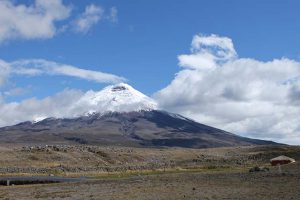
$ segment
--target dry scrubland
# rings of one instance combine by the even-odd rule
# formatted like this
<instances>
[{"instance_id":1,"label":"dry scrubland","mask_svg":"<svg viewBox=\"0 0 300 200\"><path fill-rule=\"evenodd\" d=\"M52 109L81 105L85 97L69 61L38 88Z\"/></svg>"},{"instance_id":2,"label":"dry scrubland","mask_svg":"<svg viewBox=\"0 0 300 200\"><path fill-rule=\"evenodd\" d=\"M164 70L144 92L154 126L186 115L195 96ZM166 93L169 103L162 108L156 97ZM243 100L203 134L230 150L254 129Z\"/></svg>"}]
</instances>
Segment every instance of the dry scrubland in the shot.
<instances>
[{"instance_id":1,"label":"dry scrubland","mask_svg":"<svg viewBox=\"0 0 300 200\"><path fill-rule=\"evenodd\" d=\"M282 167L284 174L279 174L276 167L269 166L269 159L283 154L300 160L300 147L276 146L243 147L200 149L166 148L161 149L139 148L80 146L25 146L12 147L8 145L0 147L0 172L2 176L13 175L46 175L53 174L63 176L90 176L95 179L86 182L74 183L65 183L42 185L0 186L0 199L300 199L300 166L299 162ZM249 168L255 166L265 166L270 168L270 172L261 172L249 173Z\"/></svg>"}]
</instances>

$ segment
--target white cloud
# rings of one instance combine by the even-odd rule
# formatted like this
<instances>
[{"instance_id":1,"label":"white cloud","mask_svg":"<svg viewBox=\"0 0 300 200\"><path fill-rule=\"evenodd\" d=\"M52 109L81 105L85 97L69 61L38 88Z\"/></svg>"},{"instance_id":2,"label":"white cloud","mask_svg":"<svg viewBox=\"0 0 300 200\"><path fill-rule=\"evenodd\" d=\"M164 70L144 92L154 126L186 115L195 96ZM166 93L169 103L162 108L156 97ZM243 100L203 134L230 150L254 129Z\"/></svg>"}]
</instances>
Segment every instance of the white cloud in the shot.
<instances>
[{"instance_id":1,"label":"white cloud","mask_svg":"<svg viewBox=\"0 0 300 200\"><path fill-rule=\"evenodd\" d=\"M52 117L75 117L86 112L90 109L94 109L95 106L84 100L94 95L94 91L83 92L78 90L67 89L53 96L42 99L32 98L24 100L20 102L13 102L9 103L5 102L5 97L19 95L25 92L28 88L22 88L15 86L12 88L2 88L2 92L0 92L0 113L4 113L6 114L0 117L0 127L3 126L12 125L24 121L40 119L51 116ZM0 60L0 86L4 86L9 79L10 76L18 75L25 76L54 75L61 75L75 77L87 80L104 83L118 83L124 81L124 78L111 74L101 72L83 69L77 67L39 59L35 59L31 60L25 60L15 61L10 63Z\"/></svg>"},{"instance_id":2,"label":"white cloud","mask_svg":"<svg viewBox=\"0 0 300 200\"><path fill-rule=\"evenodd\" d=\"M85 9L85 12L78 17L79 18L75 20L73 24L74 26L75 31L78 32L86 33L90 30L92 26L98 23L102 18L104 13L104 9L102 7L91 4L92 5L88 5Z\"/></svg>"},{"instance_id":3,"label":"white cloud","mask_svg":"<svg viewBox=\"0 0 300 200\"><path fill-rule=\"evenodd\" d=\"M75 32L82 33L88 33L92 27L99 23L101 21L105 20L113 23L117 23L118 21L118 11L116 7L111 7L108 13L105 9L100 6L94 5L95 4L91 4L87 6L86 6L85 10L82 14L78 16L76 20L73 21L72 26L72 27Z\"/></svg>"},{"instance_id":4,"label":"white cloud","mask_svg":"<svg viewBox=\"0 0 300 200\"><path fill-rule=\"evenodd\" d=\"M112 74L106 73L99 71L90 70L84 69L70 65L63 64L45 60L39 59L35 59L23 60L15 61L10 63L0 59L0 102L2 101L4 96L10 96L20 94L27 90L29 88L20 88L14 85L12 86L6 87L9 82L9 78L16 75L23 76L34 76L47 75L51 76L58 75L68 76L78 78L85 80L92 81L100 83L118 83L126 81L126 79L122 77Z\"/></svg>"},{"instance_id":5,"label":"white cloud","mask_svg":"<svg viewBox=\"0 0 300 200\"><path fill-rule=\"evenodd\" d=\"M208 36L196 35L193 39L192 43L191 54L178 56L179 60L179 65L183 68L176 75L173 81L165 88L153 95L162 108L188 116L195 119L199 122L214 126L246 136L300 144L300 106L300 78L300 62L285 58L277 59L268 62L264 62L248 58L238 58L231 39L214 35Z\"/></svg>"},{"instance_id":6,"label":"white cloud","mask_svg":"<svg viewBox=\"0 0 300 200\"><path fill-rule=\"evenodd\" d=\"M103 19L107 19L109 21L114 23L118 21L117 10L115 7L110 8L110 14L104 15L105 9L100 6L92 4L85 7L85 11L72 21L72 6L64 4L63 0L35 0L33 4L29 5L21 4L17 4L16 1L6 0L0 0L0 43L8 40L17 39L46 39L54 37L57 34L67 31L74 30L81 33L86 33L95 25ZM57 22L61 22L59 26Z\"/></svg>"},{"instance_id":7,"label":"white cloud","mask_svg":"<svg viewBox=\"0 0 300 200\"><path fill-rule=\"evenodd\" d=\"M3 95L7 97L8 96L17 96L25 93L26 92L26 88L27 89L30 87L25 88L17 87L13 87L13 88L3 92Z\"/></svg>"},{"instance_id":8,"label":"white cloud","mask_svg":"<svg viewBox=\"0 0 300 200\"><path fill-rule=\"evenodd\" d=\"M0 88L6 81L10 71L10 67L9 64L4 61L0 59Z\"/></svg>"},{"instance_id":9,"label":"white cloud","mask_svg":"<svg viewBox=\"0 0 300 200\"><path fill-rule=\"evenodd\" d=\"M0 118L0 126L12 125L21 122L31 120L39 119L47 116L60 117L66 116L71 117L76 114L76 109L72 107L80 98L84 93L78 90L65 90L51 97L48 97L40 100L35 98L27 99L20 102L14 102L10 103L0 102L0 112L6 114Z\"/></svg>"},{"instance_id":10,"label":"white cloud","mask_svg":"<svg viewBox=\"0 0 300 200\"><path fill-rule=\"evenodd\" d=\"M111 7L110 9L110 13L108 17L108 18L111 22L116 23L118 22L118 11L116 7Z\"/></svg>"},{"instance_id":11,"label":"white cloud","mask_svg":"<svg viewBox=\"0 0 300 200\"><path fill-rule=\"evenodd\" d=\"M62 0L35 0L34 5L27 6L23 4L15 5L14 1L4 0L0 0L0 42L10 39L17 38L29 39L44 38L49 38L53 37L56 33L57 29L55 25L55 22L61 21L66 19L70 16L71 10L70 6L67 6L63 4Z\"/></svg>"},{"instance_id":12,"label":"white cloud","mask_svg":"<svg viewBox=\"0 0 300 200\"><path fill-rule=\"evenodd\" d=\"M231 39L226 37L219 37L216 35L207 36L195 35L192 41L191 48L192 54L186 55L182 55L178 56L179 61L179 65L184 68L188 68L202 70L208 70L213 69L219 64L225 61L231 60L237 57L236 51L235 50Z\"/></svg>"},{"instance_id":13,"label":"white cloud","mask_svg":"<svg viewBox=\"0 0 300 200\"><path fill-rule=\"evenodd\" d=\"M80 68L73 66L54 62L41 59L30 59L28 60L22 60L16 61L9 63L10 67L10 73L14 74L34 76L45 74L48 75L62 75L74 77L97 82L102 83L117 83L125 81L125 78L121 77L111 74L98 71L89 70Z\"/></svg>"}]
</instances>

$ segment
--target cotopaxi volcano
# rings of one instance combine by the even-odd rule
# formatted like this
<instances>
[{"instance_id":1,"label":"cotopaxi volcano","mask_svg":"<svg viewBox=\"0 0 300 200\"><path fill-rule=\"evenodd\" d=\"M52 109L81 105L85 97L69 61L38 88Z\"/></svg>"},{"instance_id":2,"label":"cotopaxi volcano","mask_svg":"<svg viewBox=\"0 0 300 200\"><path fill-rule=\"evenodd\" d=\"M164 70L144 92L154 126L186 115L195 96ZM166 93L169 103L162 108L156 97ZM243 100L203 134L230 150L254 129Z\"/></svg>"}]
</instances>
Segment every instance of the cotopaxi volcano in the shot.
<instances>
[{"instance_id":1,"label":"cotopaxi volcano","mask_svg":"<svg viewBox=\"0 0 300 200\"><path fill-rule=\"evenodd\" d=\"M159 109L155 101L126 84L122 83L114 86L109 86L98 92L87 93L72 107L81 111L77 116L66 118L54 118L50 116L42 120L28 121L20 123L16 125L4 127L0 129L0 143L35 144L82 144L105 145L140 146L171 146L196 148L215 147L229 146L252 145L273 144L273 142L242 137L219 129L202 124L177 114L170 113ZM85 105L84 108L79 105Z\"/></svg>"}]
</instances>

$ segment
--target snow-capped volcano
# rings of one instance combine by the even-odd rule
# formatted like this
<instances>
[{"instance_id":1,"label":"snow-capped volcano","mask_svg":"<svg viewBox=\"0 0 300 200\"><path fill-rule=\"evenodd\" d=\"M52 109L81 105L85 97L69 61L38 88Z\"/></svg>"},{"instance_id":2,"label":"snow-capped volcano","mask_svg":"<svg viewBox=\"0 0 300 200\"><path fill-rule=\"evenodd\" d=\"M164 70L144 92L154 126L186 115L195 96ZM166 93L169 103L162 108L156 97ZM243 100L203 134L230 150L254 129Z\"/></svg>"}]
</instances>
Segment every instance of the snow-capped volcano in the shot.
<instances>
[{"instance_id":1,"label":"snow-capped volcano","mask_svg":"<svg viewBox=\"0 0 300 200\"><path fill-rule=\"evenodd\" d=\"M114 85L110 85L99 91L90 90L84 93L80 92L66 98L59 99L59 94L56 100L49 103L49 99L45 99L45 104L53 109L43 109L43 105L39 106L42 108L32 112L34 113L26 119L23 119L23 121L29 120L35 123L47 118L53 117L54 118L74 118L82 116L86 116L97 113L102 115L111 112L118 112L120 113L125 112L146 111L157 110L158 108L157 104L154 100L140 92L136 90L128 84L122 83ZM15 120L14 124L22 122L22 121Z\"/></svg>"},{"instance_id":2,"label":"snow-capped volcano","mask_svg":"<svg viewBox=\"0 0 300 200\"><path fill-rule=\"evenodd\" d=\"M171 113L157 109L157 105L155 101L125 83L115 85L106 87L100 91L89 91L69 101L64 100L63 98L58 100L65 102L63 109L58 113L52 111L40 113L40 117L33 122L27 121L11 126L0 128L0 144L6 143L51 144L81 144L104 145L145 146L164 146L187 147L198 148L261 144L274 144L269 141L258 140L241 137L216 128L205 125L176 114Z\"/></svg>"},{"instance_id":3,"label":"snow-capped volcano","mask_svg":"<svg viewBox=\"0 0 300 200\"><path fill-rule=\"evenodd\" d=\"M142 111L146 111L153 110L157 109L157 104L154 100L140 92L135 89L129 85L124 83L120 83L120 84L108 86L102 90L97 92L91 91L88 92L80 98L78 102L73 106L76 107L84 104L87 109L84 114L91 114L97 112L97 113L114 112L123 112Z\"/></svg>"}]
</instances>

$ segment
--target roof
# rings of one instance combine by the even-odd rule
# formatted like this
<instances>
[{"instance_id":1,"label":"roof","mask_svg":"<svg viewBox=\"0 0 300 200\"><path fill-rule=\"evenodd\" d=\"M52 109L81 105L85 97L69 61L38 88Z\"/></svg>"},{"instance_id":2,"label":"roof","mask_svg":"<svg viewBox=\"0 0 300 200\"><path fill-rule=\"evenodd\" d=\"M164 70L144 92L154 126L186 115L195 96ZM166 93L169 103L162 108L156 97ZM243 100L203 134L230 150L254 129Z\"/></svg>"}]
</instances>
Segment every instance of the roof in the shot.
<instances>
[{"instance_id":1,"label":"roof","mask_svg":"<svg viewBox=\"0 0 300 200\"><path fill-rule=\"evenodd\" d=\"M270 160L271 162L274 161L288 160L292 162L295 162L295 159L282 155L277 157L276 157Z\"/></svg>"}]
</instances>

